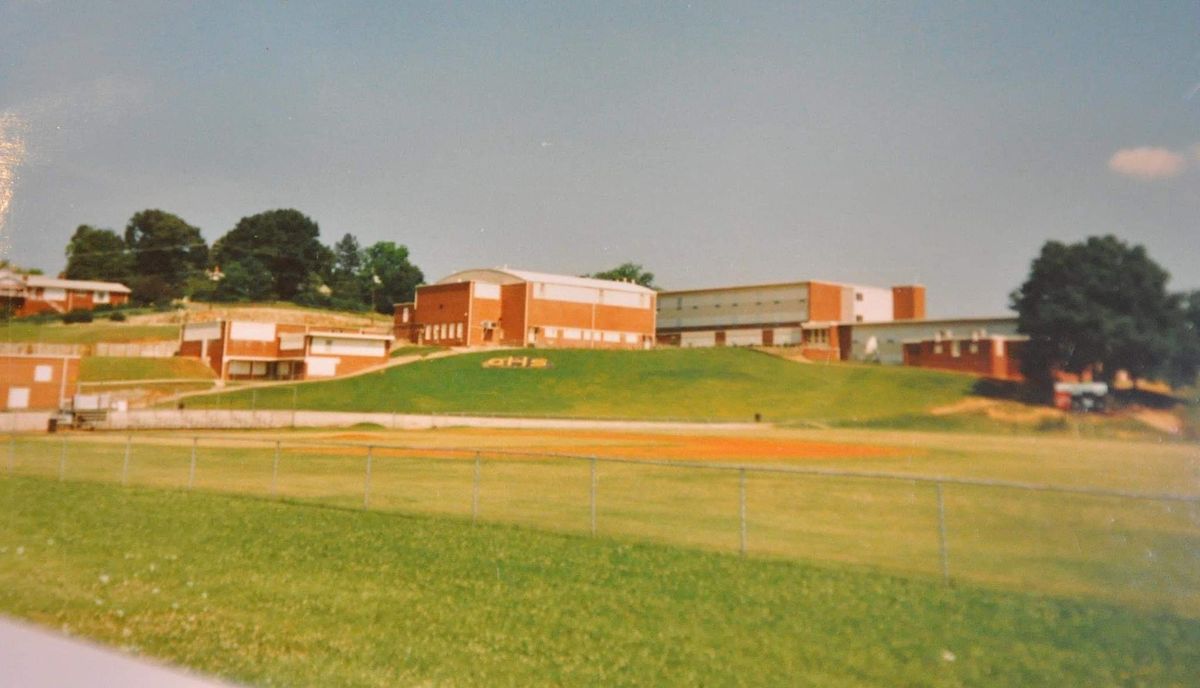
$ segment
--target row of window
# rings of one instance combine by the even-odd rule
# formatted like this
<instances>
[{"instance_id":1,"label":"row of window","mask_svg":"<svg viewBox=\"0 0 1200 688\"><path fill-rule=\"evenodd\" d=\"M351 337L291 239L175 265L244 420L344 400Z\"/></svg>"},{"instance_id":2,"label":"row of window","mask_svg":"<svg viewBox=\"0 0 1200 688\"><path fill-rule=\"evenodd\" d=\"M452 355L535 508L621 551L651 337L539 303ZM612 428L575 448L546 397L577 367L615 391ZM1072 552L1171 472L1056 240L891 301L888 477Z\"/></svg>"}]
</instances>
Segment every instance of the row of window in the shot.
<instances>
[{"instance_id":1,"label":"row of window","mask_svg":"<svg viewBox=\"0 0 1200 688\"><path fill-rule=\"evenodd\" d=\"M598 342L636 344L641 341L641 335L637 333L590 330L586 329L572 328L544 327L543 332L546 339L558 339L578 341L594 341ZM531 335L537 334L531 330Z\"/></svg>"},{"instance_id":2,"label":"row of window","mask_svg":"<svg viewBox=\"0 0 1200 688\"><path fill-rule=\"evenodd\" d=\"M953 358L961 356L961 344L958 340L949 342L950 354ZM970 341L968 348L970 354L978 354L980 349L977 341ZM934 353L941 356L945 351L945 347L943 343L939 342L934 344Z\"/></svg>"},{"instance_id":3,"label":"row of window","mask_svg":"<svg viewBox=\"0 0 1200 688\"><path fill-rule=\"evenodd\" d=\"M804 298L792 300L772 300L771 305L780 305L793 302L803 304L808 300ZM726 304L718 303L711 303L709 304L693 304L689 307L695 311L702 306L716 308L721 308ZM677 298L674 309L677 310L684 310L682 298ZM726 305L732 308L740 307L740 302L732 302ZM753 306L762 306L767 302L761 301L754 301ZM660 304L659 311L664 310ZM748 301L746 305L750 305Z\"/></svg>"},{"instance_id":4,"label":"row of window","mask_svg":"<svg viewBox=\"0 0 1200 688\"><path fill-rule=\"evenodd\" d=\"M460 340L463 338L464 326L463 322L453 323L427 324L423 329L423 338L428 341L433 340Z\"/></svg>"}]
</instances>

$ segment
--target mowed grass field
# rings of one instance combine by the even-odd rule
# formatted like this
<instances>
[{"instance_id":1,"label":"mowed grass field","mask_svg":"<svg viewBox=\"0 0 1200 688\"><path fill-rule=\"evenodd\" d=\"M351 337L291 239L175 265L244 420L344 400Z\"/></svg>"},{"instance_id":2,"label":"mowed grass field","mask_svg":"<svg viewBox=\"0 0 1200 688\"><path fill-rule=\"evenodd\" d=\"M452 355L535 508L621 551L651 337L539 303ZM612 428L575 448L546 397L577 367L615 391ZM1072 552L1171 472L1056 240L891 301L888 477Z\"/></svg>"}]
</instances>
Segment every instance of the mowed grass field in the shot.
<instances>
[{"instance_id":1,"label":"mowed grass field","mask_svg":"<svg viewBox=\"0 0 1200 688\"><path fill-rule=\"evenodd\" d=\"M548 533L447 517L387 514L226 496L0 476L0 612L221 676L262 685L365 686L430 685L748 685L761 686L1192 685L1200 670L1200 621L1169 614L1141 611L1092 600L1072 600L903 577L867 570L732 556L671 546Z\"/></svg>"},{"instance_id":2,"label":"mowed grass field","mask_svg":"<svg viewBox=\"0 0 1200 688\"><path fill-rule=\"evenodd\" d=\"M0 341L23 342L39 342L59 344L94 344L100 342L125 343L130 342L174 340L179 336L179 325L146 325L126 323L115 323L102 319L104 314L98 314L95 322L71 324L49 323L45 324L33 323L11 322L0 324Z\"/></svg>"},{"instance_id":3,"label":"mowed grass field","mask_svg":"<svg viewBox=\"0 0 1200 688\"><path fill-rule=\"evenodd\" d=\"M81 359L80 382L103 382L157 380L202 380L216 378L214 371L198 359L176 357L171 358L121 357L88 356Z\"/></svg>"},{"instance_id":4,"label":"mowed grass field","mask_svg":"<svg viewBox=\"0 0 1200 688\"><path fill-rule=\"evenodd\" d=\"M193 438L180 433L134 435L126 463L127 435L96 433L20 437L6 448L14 475L89 481L275 497L339 507L470 518L574 534L591 532L591 457L596 456L596 530L602 536L736 553L741 544L739 471L726 466L746 466L746 550L751 557L852 565L937 581L942 567L936 485L904 477L941 477L947 538L947 563L954 582L1118 602L1137 608L1200 617L1200 465L1200 450L1184 444L833 430L710 434L457 429L417 432L386 432L363 429L335 432L221 433L195 436L195 470L192 465ZM1194 501L1142 500L953 483L961 479L1015 482L1084 490L1178 494ZM875 474L871 478L771 472L788 468Z\"/></svg>"},{"instance_id":5,"label":"mowed grass field","mask_svg":"<svg viewBox=\"0 0 1200 688\"><path fill-rule=\"evenodd\" d=\"M962 375L899 367L802 365L747 349L668 349L645 351L526 350L468 354L414 363L358 377L296 385L297 407L336 411L366 411L432 413L468 413L646 419L749 420L759 413L767 421L799 418L823 420L865 418L917 412L960 400L970 392L974 379ZM292 385L193 397L187 401L188 408L292 408ZM484 360L500 356L531 356L548 358L551 367L543 369L483 368Z\"/></svg>"}]
</instances>

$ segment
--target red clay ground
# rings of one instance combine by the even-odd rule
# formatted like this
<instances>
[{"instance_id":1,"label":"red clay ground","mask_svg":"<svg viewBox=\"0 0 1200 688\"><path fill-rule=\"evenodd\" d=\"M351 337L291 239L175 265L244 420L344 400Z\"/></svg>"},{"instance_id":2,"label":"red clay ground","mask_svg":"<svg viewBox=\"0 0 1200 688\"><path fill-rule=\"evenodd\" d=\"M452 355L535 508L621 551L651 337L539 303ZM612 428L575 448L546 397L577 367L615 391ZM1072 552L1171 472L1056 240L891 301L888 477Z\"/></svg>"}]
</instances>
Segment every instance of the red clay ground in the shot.
<instances>
[{"instance_id":1,"label":"red clay ground","mask_svg":"<svg viewBox=\"0 0 1200 688\"><path fill-rule=\"evenodd\" d=\"M430 443L428 436L414 437L411 444L419 446L451 446L498 450L629 458L727 462L831 459L870 457L911 456L911 449L862 444L805 441L786 438L763 438L734 435L693 435L689 434L558 430L514 430L463 429L453 431L452 436L440 436L437 443ZM391 435L386 438L368 433L340 433L329 437L337 441L405 443L404 439ZM429 456L436 451L424 450L382 450L381 455L400 456Z\"/></svg>"}]
</instances>

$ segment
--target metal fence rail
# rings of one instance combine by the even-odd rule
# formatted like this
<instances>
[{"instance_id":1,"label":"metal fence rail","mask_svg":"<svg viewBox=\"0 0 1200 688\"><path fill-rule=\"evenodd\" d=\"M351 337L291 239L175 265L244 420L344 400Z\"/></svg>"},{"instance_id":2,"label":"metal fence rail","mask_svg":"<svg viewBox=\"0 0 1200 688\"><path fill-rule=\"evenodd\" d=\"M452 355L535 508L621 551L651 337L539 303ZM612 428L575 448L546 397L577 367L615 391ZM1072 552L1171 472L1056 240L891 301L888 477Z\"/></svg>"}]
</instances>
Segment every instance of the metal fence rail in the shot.
<instances>
[{"instance_id":1,"label":"metal fence rail","mask_svg":"<svg viewBox=\"0 0 1200 688\"><path fill-rule=\"evenodd\" d=\"M5 474L195 490L221 491L369 509L454 515L479 521L513 522L545 529L656 540L765 556L846 563L989 585L1018 587L1060 594L1098 595L1200 614L1200 494L1154 493L980 479L810 467L653 460L468 447L296 439L263 439L227 435L126 433L8 435Z\"/></svg>"}]
</instances>

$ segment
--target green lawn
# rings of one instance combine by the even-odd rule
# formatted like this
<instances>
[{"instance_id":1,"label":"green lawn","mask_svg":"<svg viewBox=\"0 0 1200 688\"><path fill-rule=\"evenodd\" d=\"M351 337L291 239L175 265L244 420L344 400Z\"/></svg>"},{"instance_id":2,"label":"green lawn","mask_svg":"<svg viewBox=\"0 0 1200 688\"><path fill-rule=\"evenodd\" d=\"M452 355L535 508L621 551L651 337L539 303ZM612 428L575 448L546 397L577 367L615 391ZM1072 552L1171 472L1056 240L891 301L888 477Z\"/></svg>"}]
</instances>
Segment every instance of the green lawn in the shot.
<instances>
[{"instance_id":1,"label":"green lawn","mask_svg":"<svg viewBox=\"0 0 1200 688\"><path fill-rule=\"evenodd\" d=\"M428 431L406 439L413 450L383 449L405 437L361 429L322 439L306 432L201 434L191 472L192 431L135 435L125 470L126 435L114 433L23 435L0 449L0 467L11 458L12 475L112 483L183 489L191 482L196 490L284 498L343 508L362 508L365 495L372 510L470 518L473 498L474 448L482 452L477 515L482 520L574 534L590 532L590 467L587 461L547 457L545 450L589 454L587 444L538 450L527 434ZM1117 601L1139 608L1200 616L1200 503L1161 502L948 484L944 486L949 571L955 581L993 587ZM749 470L746 481L747 549L751 556L860 566L936 581L941 573L937 500L934 485L905 481L790 475ZM1200 494L1194 477L1200 458L1194 448L1181 445L1059 440L1033 443L1007 438L857 434L843 430L802 434L821 441L849 441L907 447L907 454L869 459L795 459L791 465L855 471L997 480L1105 490ZM739 485L737 471L601 461L597 467L596 526L600 534L728 552L739 549ZM653 453L654 444L639 445L636 436L618 435L619 457ZM365 481L367 442L374 443L369 493ZM277 475L274 470L274 438L283 441Z\"/></svg>"},{"instance_id":2,"label":"green lawn","mask_svg":"<svg viewBox=\"0 0 1200 688\"><path fill-rule=\"evenodd\" d=\"M198 359L175 357L169 358L117 357L104 357L92 356L81 359L80 382L138 381L143 380L208 379L216 378L214 371Z\"/></svg>"},{"instance_id":3,"label":"green lawn","mask_svg":"<svg viewBox=\"0 0 1200 688\"><path fill-rule=\"evenodd\" d=\"M651 351L534 350L463 355L405 365L365 376L299 385L299 407L341 411L451 412L656 419L750 420L759 412L766 420L862 418L915 412L959 400L971 390L972 377L910 368L797 364L752 351L736 349L667 349ZM291 385L258 390L256 403L247 391L189 399L188 408L222 407L290 408L293 400ZM544 369L501 369L481 367L485 360L499 356L526 355L548 358L552 367Z\"/></svg>"},{"instance_id":4,"label":"green lawn","mask_svg":"<svg viewBox=\"0 0 1200 688\"><path fill-rule=\"evenodd\" d=\"M351 511L215 495L0 477L0 612L233 679L258 684L333 686L455 685L717 685L844 686L1191 685L1200 673L1200 622L1165 614L1144 613L1105 604L941 584L865 571L708 553L667 546L552 534L450 518Z\"/></svg>"},{"instance_id":5,"label":"green lawn","mask_svg":"<svg viewBox=\"0 0 1200 688\"><path fill-rule=\"evenodd\" d=\"M66 324L57 323L43 324L12 322L0 324L0 342L39 342L61 344L93 344L101 342L123 343L128 342L174 340L179 338L179 325L141 325L110 322L99 318L92 323Z\"/></svg>"}]
</instances>

